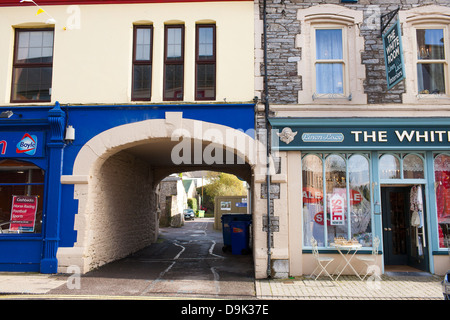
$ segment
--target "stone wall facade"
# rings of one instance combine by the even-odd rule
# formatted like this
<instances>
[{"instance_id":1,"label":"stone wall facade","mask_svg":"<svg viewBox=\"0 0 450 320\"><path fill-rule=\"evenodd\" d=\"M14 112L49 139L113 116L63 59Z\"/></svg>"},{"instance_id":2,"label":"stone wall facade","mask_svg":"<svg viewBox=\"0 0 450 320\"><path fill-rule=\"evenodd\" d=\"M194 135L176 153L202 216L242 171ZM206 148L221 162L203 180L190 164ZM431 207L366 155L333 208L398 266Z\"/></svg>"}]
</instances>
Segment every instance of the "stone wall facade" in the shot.
<instances>
[{"instance_id":1,"label":"stone wall facade","mask_svg":"<svg viewBox=\"0 0 450 320\"><path fill-rule=\"evenodd\" d=\"M88 214L89 234L88 241L90 242L88 253L89 265L91 269L126 256L156 241L158 233L155 194L152 190L152 171L147 163L125 152L120 152L110 157L102 166L96 180L94 210Z\"/></svg>"}]
</instances>

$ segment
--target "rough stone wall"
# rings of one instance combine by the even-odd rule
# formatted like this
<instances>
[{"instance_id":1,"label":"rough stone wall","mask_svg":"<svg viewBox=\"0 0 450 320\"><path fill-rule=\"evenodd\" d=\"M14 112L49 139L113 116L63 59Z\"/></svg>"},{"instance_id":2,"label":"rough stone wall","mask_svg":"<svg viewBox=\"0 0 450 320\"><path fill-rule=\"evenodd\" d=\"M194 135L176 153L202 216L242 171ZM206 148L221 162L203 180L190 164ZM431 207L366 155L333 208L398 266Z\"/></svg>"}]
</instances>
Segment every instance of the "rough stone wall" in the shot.
<instances>
[{"instance_id":1,"label":"rough stone wall","mask_svg":"<svg viewBox=\"0 0 450 320\"><path fill-rule=\"evenodd\" d=\"M268 61L267 68L270 102L274 104L297 104L298 91L302 89L302 78L298 76L297 59L301 59L302 50L309 50L309 48L296 48L295 43L296 34L301 33L301 21L297 21L297 10L320 4L332 4L344 6L351 9L363 11L364 15L364 23L360 27L360 34L364 37L365 49L361 54L362 61L366 69L366 79L364 83L364 90L367 95L367 104L402 103L402 94L406 91L402 82L388 92L386 83L382 41L380 36L379 17L377 13L384 14L396 9L399 5L401 10L408 10L419 6L434 5L450 6L450 0L360 0L356 3L343 3L339 0L267 0L266 4L267 10L267 53ZM263 20L263 1L260 0L260 20ZM261 74L264 74L264 65L260 64Z\"/></svg>"},{"instance_id":2,"label":"rough stone wall","mask_svg":"<svg viewBox=\"0 0 450 320\"><path fill-rule=\"evenodd\" d=\"M120 152L105 161L95 181L95 203L93 212L89 212L88 225L88 256L90 268L94 268L123 257L144 247L155 241L158 233L157 216L155 193L152 189L152 175L150 166L146 163L125 152Z\"/></svg>"}]
</instances>

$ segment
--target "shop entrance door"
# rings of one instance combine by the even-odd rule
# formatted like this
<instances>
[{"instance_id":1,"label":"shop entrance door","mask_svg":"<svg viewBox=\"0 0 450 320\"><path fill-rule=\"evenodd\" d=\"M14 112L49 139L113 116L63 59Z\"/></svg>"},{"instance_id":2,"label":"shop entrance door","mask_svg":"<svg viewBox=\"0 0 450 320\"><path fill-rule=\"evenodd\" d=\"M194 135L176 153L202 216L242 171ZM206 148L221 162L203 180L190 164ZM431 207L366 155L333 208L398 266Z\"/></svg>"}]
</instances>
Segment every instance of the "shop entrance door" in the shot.
<instances>
[{"instance_id":1,"label":"shop entrance door","mask_svg":"<svg viewBox=\"0 0 450 320\"><path fill-rule=\"evenodd\" d=\"M421 227L411 225L410 194L412 185L407 187L386 187L382 188L382 201L383 243L384 261L385 265L399 265L410 266L424 271L428 271L427 254L427 245L424 243L425 237L424 233L425 225ZM423 221L426 221L424 216Z\"/></svg>"}]
</instances>

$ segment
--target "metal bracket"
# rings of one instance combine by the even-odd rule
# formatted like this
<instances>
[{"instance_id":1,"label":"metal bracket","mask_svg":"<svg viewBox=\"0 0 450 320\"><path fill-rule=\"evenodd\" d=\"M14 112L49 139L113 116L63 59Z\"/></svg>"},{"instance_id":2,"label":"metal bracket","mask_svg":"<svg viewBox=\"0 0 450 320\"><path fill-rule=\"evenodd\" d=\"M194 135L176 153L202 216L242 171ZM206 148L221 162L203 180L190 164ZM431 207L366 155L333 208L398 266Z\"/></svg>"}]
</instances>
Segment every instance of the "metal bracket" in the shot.
<instances>
[{"instance_id":1,"label":"metal bracket","mask_svg":"<svg viewBox=\"0 0 450 320\"><path fill-rule=\"evenodd\" d=\"M380 16L380 35L382 38L383 34L384 29L385 30L392 20L397 14L400 9L400 7L399 5L397 9ZM387 21L385 24L385 19L387 19Z\"/></svg>"}]
</instances>

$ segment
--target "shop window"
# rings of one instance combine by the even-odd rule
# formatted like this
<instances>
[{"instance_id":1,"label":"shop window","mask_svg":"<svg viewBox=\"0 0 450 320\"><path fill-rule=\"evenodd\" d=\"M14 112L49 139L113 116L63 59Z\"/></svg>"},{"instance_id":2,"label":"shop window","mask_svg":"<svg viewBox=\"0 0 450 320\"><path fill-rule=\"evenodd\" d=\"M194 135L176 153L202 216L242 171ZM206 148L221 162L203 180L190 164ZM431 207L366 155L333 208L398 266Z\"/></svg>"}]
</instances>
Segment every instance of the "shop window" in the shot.
<instances>
[{"instance_id":1,"label":"shop window","mask_svg":"<svg viewBox=\"0 0 450 320\"><path fill-rule=\"evenodd\" d=\"M417 51L417 69L418 91L419 94L446 94L446 82L445 75L447 63L445 53L445 44L444 29L416 29Z\"/></svg>"},{"instance_id":2,"label":"shop window","mask_svg":"<svg viewBox=\"0 0 450 320\"><path fill-rule=\"evenodd\" d=\"M15 233L40 233L42 225L42 217L45 174L43 170L30 163L10 160L1 160L0 165L0 235Z\"/></svg>"},{"instance_id":3,"label":"shop window","mask_svg":"<svg viewBox=\"0 0 450 320\"><path fill-rule=\"evenodd\" d=\"M321 247L329 247L336 237L343 237L347 239L355 239L365 247L370 247L372 243L371 202L371 192L370 175L368 155L356 154L340 154L318 155L309 154L305 156L302 161L303 197L303 213L304 245L309 247L311 235L315 238Z\"/></svg>"},{"instance_id":4,"label":"shop window","mask_svg":"<svg viewBox=\"0 0 450 320\"><path fill-rule=\"evenodd\" d=\"M406 179L423 179L425 178L424 173L424 164L422 158L417 155L411 154L406 156L405 156L403 160L403 177Z\"/></svg>"},{"instance_id":5,"label":"shop window","mask_svg":"<svg viewBox=\"0 0 450 320\"><path fill-rule=\"evenodd\" d=\"M215 25L197 25L196 28L196 84L196 95L195 93L196 100L215 100L216 82L216 42Z\"/></svg>"},{"instance_id":6,"label":"shop window","mask_svg":"<svg viewBox=\"0 0 450 320\"><path fill-rule=\"evenodd\" d=\"M164 58L165 56L164 73L164 101L176 101L183 100L184 94L184 25L165 25L165 51Z\"/></svg>"},{"instance_id":7,"label":"shop window","mask_svg":"<svg viewBox=\"0 0 450 320\"><path fill-rule=\"evenodd\" d=\"M134 26L134 36L133 59L133 73L132 77L133 81L132 88L132 100L137 101L150 101L151 97L152 71L152 33L153 29L152 26Z\"/></svg>"},{"instance_id":8,"label":"shop window","mask_svg":"<svg viewBox=\"0 0 450 320\"><path fill-rule=\"evenodd\" d=\"M423 157L419 154L383 154L380 158L379 164L380 180L405 179L425 179L424 170L424 164Z\"/></svg>"},{"instance_id":9,"label":"shop window","mask_svg":"<svg viewBox=\"0 0 450 320\"><path fill-rule=\"evenodd\" d=\"M398 157L390 154L385 154L387 155L383 155L380 159L379 165L380 171L380 179L400 179L400 161Z\"/></svg>"},{"instance_id":10,"label":"shop window","mask_svg":"<svg viewBox=\"0 0 450 320\"><path fill-rule=\"evenodd\" d=\"M434 163L435 185L437 214L439 234L439 248L450 248L450 237L449 233L450 223L450 155L442 154L435 157Z\"/></svg>"},{"instance_id":11,"label":"shop window","mask_svg":"<svg viewBox=\"0 0 450 320\"><path fill-rule=\"evenodd\" d=\"M15 44L13 64L12 91L11 98L11 102L51 102L52 73L53 67L53 50L54 34L53 30L47 29L16 29L15 38Z\"/></svg>"}]
</instances>

